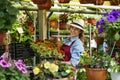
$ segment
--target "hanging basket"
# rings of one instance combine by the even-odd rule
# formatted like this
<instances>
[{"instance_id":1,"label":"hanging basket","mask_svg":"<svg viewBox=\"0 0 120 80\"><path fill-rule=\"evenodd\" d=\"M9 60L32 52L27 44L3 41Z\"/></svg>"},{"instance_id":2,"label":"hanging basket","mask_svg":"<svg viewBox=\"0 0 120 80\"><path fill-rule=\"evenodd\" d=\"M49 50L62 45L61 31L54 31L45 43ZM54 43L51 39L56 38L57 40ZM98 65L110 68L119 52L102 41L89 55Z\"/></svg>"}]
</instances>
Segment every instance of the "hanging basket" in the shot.
<instances>
[{"instance_id":1,"label":"hanging basket","mask_svg":"<svg viewBox=\"0 0 120 80\"><path fill-rule=\"evenodd\" d=\"M61 3L69 3L71 1L69 0L58 0L60 4Z\"/></svg>"},{"instance_id":2,"label":"hanging basket","mask_svg":"<svg viewBox=\"0 0 120 80\"><path fill-rule=\"evenodd\" d=\"M98 69L86 68L86 72L87 78L89 80L106 80L107 76L107 70L105 69Z\"/></svg>"},{"instance_id":3,"label":"hanging basket","mask_svg":"<svg viewBox=\"0 0 120 80\"><path fill-rule=\"evenodd\" d=\"M47 0L45 4L37 4L39 10L44 10L42 9L49 10L50 9L52 4L51 0Z\"/></svg>"},{"instance_id":4,"label":"hanging basket","mask_svg":"<svg viewBox=\"0 0 120 80\"><path fill-rule=\"evenodd\" d=\"M78 1L82 4L88 4L89 3L97 5L103 5L104 1L105 0L80 0Z\"/></svg>"},{"instance_id":5,"label":"hanging basket","mask_svg":"<svg viewBox=\"0 0 120 80\"><path fill-rule=\"evenodd\" d=\"M31 0L34 2L32 3L39 4L44 4L48 1L46 0Z\"/></svg>"},{"instance_id":6,"label":"hanging basket","mask_svg":"<svg viewBox=\"0 0 120 80\"><path fill-rule=\"evenodd\" d=\"M59 29L62 30L66 30L66 23L62 22L60 22L59 25Z\"/></svg>"}]
</instances>

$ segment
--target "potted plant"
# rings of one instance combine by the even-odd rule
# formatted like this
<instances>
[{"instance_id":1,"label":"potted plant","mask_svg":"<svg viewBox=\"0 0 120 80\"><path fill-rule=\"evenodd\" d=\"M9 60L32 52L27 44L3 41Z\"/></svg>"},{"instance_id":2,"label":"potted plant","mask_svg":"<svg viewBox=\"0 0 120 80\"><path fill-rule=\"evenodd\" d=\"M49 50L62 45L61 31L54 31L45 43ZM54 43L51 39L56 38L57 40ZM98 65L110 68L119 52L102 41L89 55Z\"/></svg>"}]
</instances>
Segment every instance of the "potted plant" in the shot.
<instances>
[{"instance_id":1,"label":"potted plant","mask_svg":"<svg viewBox=\"0 0 120 80\"><path fill-rule=\"evenodd\" d=\"M105 0L79 0L81 4L94 3L92 4L98 5L102 5L104 1Z\"/></svg>"},{"instance_id":2,"label":"potted plant","mask_svg":"<svg viewBox=\"0 0 120 80\"><path fill-rule=\"evenodd\" d=\"M81 62L80 60L81 66L82 64L84 68L85 66L87 78L89 80L106 80L107 76L107 68L109 67L110 57L109 55L106 55L102 52L104 51L99 51L99 53L93 53L93 55L92 56L86 55L81 56Z\"/></svg>"},{"instance_id":3,"label":"potted plant","mask_svg":"<svg viewBox=\"0 0 120 80\"><path fill-rule=\"evenodd\" d=\"M12 24L16 21L17 17L16 16L18 12L18 9L14 7L10 1L8 0L1 0L0 5L0 11L1 9L0 15L1 13L0 18L0 26L1 24L0 29L0 37L1 35L0 40L1 40L0 43L3 44L4 44L4 41L2 40L5 40L5 35L6 37L5 33L12 28ZM4 36L1 36L2 35Z\"/></svg>"},{"instance_id":4,"label":"potted plant","mask_svg":"<svg viewBox=\"0 0 120 80\"><path fill-rule=\"evenodd\" d=\"M62 59L64 55L64 53L61 49L60 51L58 47L57 45L58 45L57 41L47 40L39 40L37 41L33 42L35 43L31 43L32 50L33 49L41 58L42 59L51 60L49 59L53 60L58 59ZM62 42L61 43L62 45Z\"/></svg>"},{"instance_id":5,"label":"potted plant","mask_svg":"<svg viewBox=\"0 0 120 80\"><path fill-rule=\"evenodd\" d=\"M108 73L109 71L111 75L111 79L114 80L119 80L120 78L120 52L116 52L115 56L111 58L110 67L108 69Z\"/></svg>"},{"instance_id":6,"label":"potted plant","mask_svg":"<svg viewBox=\"0 0 120 80\"><path fill-rule=\"evenodd\" d=\"M120 24L120 14L119 16L120 12L120 11L116 9L114 9L108 13L104 13L104 14L101 19L97 21L96 25L98 29L98 32L101 33L105 33L105 37L106 39L110 39L112 44L118 40L120 39L120 26L119 28Z\"/></svg>"},{"instance_id":7,"label":"potted plant","mask_svg":"<svg viewBox=\"0 0 120 80\"><path fill-rule=\"evenodd\" d=\"M58 18L57 14L55 14L53 13L49 18L50 28L52 28L57 29L57 25L58 21L57 22Z\"/></svg>"},{"instance_id":8,"label":"potted plant","mask_svg":"<svg viewBox=\"0 0 120 80\"><path fill-rule=\"evenodd\" d=\"M59 24L58 22L59 26L59 29L62 30L66 29L66 24L68 21L68 14L66 13L61 14L59 16L59 21L58 19Z\"/></svg>"},{"instance_id":9,"label":"potted plant","mask_svg":"<svg viewBox=\"0 0 120 80\"><path fill-rule=\"evenodd\" d=\"M39 80L43 79L41 80L49 80L47 79L54 80L72 80L74 75L74 73L72 69L73 69L73 66L67 65L69 64L62 63L58 61L51 61L53 62L49 61L45 61L41 62L41 63L34 67L33 68L33 72L35 76L34 79L36 80L38 77Z\"/></svg>"},{"instance_id":10,"label":"potted plant","mask_svg":"<svg viewBox=\"0 0 120 80\"><path fill-rule=\"evenodd\" d=\"M23 60L16 60L10 61L10 58L8 57L9 58L5 57L6 53L4 53L0 58L0 72L1 70L0 74L2 74L0 76L1 80L30 80L28 75L25 73L27 73L27 69L25 68L26 66L23 62Z\"/></svg>"},{"instance_id":11,"label":"potted plant","mask_svg":"<svg viewBox=\"0 0 120 80\"><path fill-rule=\"evenodd\" d=\"M45 0L47 1L43 4L37 4L39 10L44 10L42 9L49 10L50 9L52 5L52 1L50 0Z\"/></svg>"},{"instance_id":12,"label":"potted plant","mask_svg":"<svg viewBox=\"0 0 120 80\"><path fill-rule=\"evenodd\" d=\"M61 3L69 3L71 1L69 0L58 0L60 4Z\"/></svg>"}]
</instances>

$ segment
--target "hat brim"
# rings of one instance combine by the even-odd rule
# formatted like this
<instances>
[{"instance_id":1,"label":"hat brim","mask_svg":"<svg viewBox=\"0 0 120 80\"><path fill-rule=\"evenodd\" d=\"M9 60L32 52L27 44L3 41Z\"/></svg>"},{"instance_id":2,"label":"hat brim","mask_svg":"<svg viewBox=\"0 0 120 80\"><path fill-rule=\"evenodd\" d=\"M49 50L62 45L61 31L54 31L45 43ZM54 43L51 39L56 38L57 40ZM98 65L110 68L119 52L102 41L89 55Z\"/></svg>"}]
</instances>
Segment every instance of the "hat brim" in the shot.
<instances>
[{"instance_id":1,"label":"hat brim","mask_svg":"<svg viewBox=\"0 0 120 80\"><path fill-rule=\"evenodd\" d=\"M85 30L81 27L77 25L73 24L67 24L69 27L72 26L77 28L83 31Z\"/></svg>"}]
</instances>

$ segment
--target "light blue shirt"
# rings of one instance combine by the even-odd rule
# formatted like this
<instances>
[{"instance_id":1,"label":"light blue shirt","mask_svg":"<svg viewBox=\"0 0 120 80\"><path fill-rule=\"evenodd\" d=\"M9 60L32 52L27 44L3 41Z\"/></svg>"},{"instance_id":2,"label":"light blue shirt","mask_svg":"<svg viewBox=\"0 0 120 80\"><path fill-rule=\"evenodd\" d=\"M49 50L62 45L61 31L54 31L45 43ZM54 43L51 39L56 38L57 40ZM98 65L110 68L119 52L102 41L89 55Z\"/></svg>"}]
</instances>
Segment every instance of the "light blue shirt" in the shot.
<instances>
[{"instance_id":1,"label":"light blue shirt","mask_svg":"<svg viewBox=\"0 0 120 80\"><path fill-rule=\"evenodd\" d=\"M80 57L84 50L83 44L81 40L80 41L79 37L72 37L74 38L67 39L65 43L66 45L70 46L71 45L73 41L75 41L71 47L70 50L71 55L71 59L70 60L73 66L77 66L80 60Z\"/></svg>"}]
</instances>

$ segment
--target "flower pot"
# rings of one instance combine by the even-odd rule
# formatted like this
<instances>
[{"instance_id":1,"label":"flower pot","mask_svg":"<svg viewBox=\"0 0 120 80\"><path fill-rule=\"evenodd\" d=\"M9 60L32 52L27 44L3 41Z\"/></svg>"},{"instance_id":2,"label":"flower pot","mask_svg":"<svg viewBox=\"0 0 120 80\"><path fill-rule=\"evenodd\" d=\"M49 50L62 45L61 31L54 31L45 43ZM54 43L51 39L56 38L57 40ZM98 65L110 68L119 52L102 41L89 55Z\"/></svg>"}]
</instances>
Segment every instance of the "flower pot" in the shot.
<instances>
[{"instance_id":1,"label":"flower pot","mask_svg":"<svg viewBox=\"0 0 120 80\"><path fill-rule=\"evenodd\" d=\"M80 3L83 4L91 3L97 5L102 5L104 2L104 0L79 0Z\"/></svg>"},{"instance_id":2,"label":"flower pot","mask_svg":"<svg viewBox=\"0 0 120 80\"><path fill-rule=\"evenodd\" d=\"M45 4L47 0L31 0L34 2L32 3L39 4Z\"/></svg>"},{"instance_id":3,"label":"flower pot","mask_svg":"<svg viewBox=\"0 0 120 80\"><path fill-rule=\"evenodd\" d=\"M42 9L49 10L50 9L52 4L51 0L47 0L46 3L42 4L37 4L39 10L44 10Z\"/></svg>"},{"instance_id":4,"label":"flower pot","mask_svg":"<svg viewBox=\"0 0 120 80\"><path fill-rule=\"evenodd\" d=\"M111 73L111 79L114 80L120 80L120 72L116 73L111 72L110 75Z\"/></svg>"},{"instance_id":5,"label":"flower pot","mask_svg":"<svg viewBox=\"0 0 120 80\"><path fill-rule=\"evenodd\" d=\"M60 4L61 3L69 3L71 1L69 0L58 0Z\"/></svg>"},{"instance_id":6,"label":"flower pot","mask_svg":"<svg viewBox=\"0 0 120 80\"><path fill-rule=\"evenodd\" d=\"M86 68L86 70L87 80L106 80L107 74L107 70L105 69L98 69Z\"/></svg>"},{"instance_id":7,"label":"flower pot","mask_svg":"<svg viewBox=\"0 0 120 80\"><path fill-rule=\"evenodd\" d=\"M66 23L62 22L60 22L59 25L59 29L61 30L65 30L66 28Z\"/></svg>"}]
</instances>

